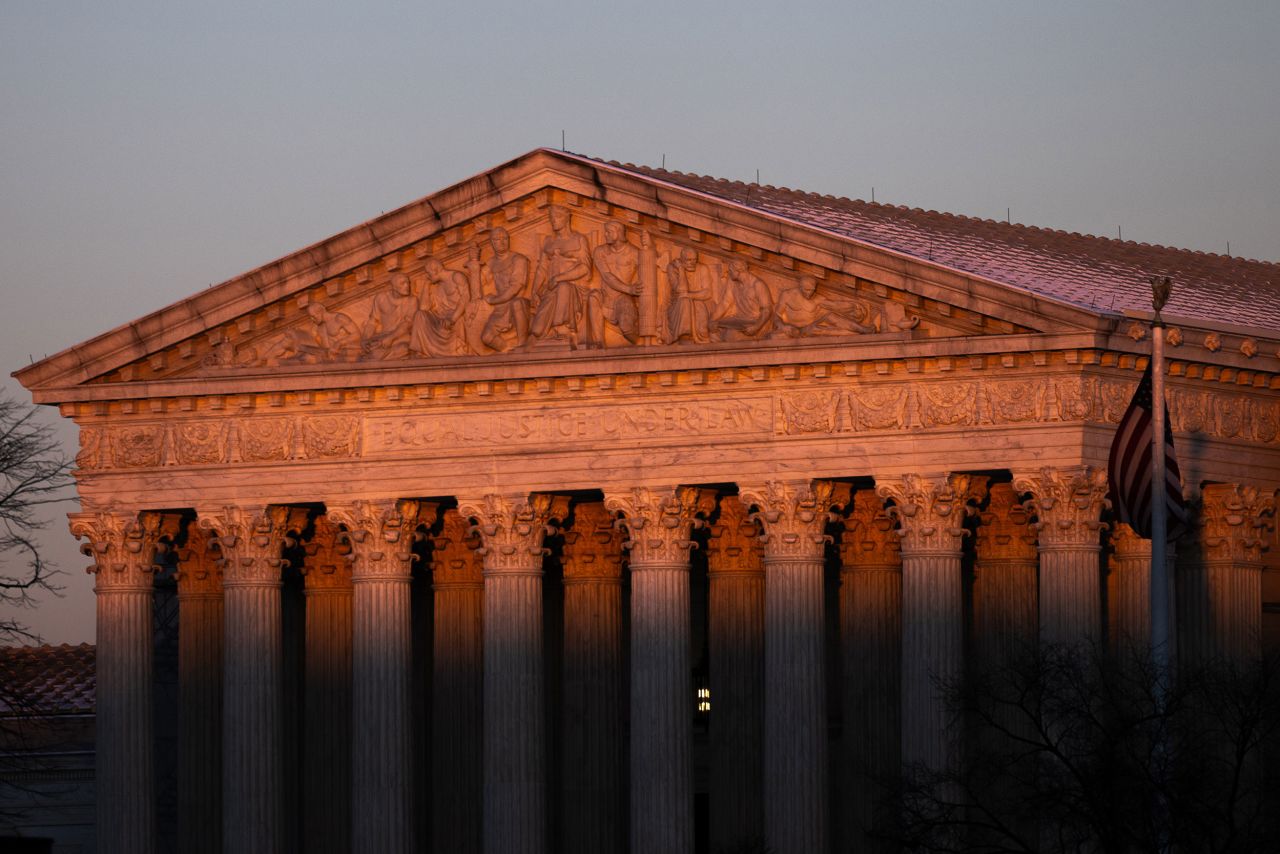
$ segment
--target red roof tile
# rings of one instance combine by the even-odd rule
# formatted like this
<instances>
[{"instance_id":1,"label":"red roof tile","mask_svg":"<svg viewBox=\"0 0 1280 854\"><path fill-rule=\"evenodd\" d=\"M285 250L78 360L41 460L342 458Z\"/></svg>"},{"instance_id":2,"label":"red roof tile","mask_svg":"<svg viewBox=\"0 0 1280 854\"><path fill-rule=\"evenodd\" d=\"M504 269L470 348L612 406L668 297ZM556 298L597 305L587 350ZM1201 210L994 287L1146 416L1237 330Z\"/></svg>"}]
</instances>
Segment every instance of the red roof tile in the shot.
<instances>
[{"instance_id":1,"label":"red roof tile","mask_svg":"<svg viewBox=\"0 0 1280 854\"><path fill-rule=\"evenodd\" d=\"M90 712L94 710L95 686L95 648L92 644L64 645L54 646L24 646L0 648L0 714L65 714Z\"/></svg>"},{"instance_id":2,"label":"red roof tile","mask_svg":"<svg viewBox=\"0 0 1280 854\"><path fill-rule=\"evenodd\" d=\"M946 266L1025 291L1105 313L1151 310L1150 275L1172 275L1175 290L1164 312L1171 316L1280 330L1280 264L974 218L959 215L820 195L791 189L744 183L629 164L609 163L615 167L794 222Z\"/></svg>"}]
</instances>

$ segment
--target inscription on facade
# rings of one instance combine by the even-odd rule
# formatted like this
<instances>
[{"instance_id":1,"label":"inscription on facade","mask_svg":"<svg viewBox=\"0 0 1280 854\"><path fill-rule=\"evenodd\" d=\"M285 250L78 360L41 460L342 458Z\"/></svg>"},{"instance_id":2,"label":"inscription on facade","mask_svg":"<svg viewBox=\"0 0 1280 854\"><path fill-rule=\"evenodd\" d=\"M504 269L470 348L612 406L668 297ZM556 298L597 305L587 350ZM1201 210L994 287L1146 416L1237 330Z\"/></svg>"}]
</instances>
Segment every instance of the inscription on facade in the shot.
<instances>
[{"instance_id":1,"label":"inscription on facade","mask_svg":"<svg viewBox=\"0 0 1280 854\"><path fill-rule=\"evenodd\" d=\"M370 416L365 419L363 447L367 456L425 449L444 443L460 443L481 446L498 446L511 442L532 445L618 440L636 440L717 436L743 437L773 433L772 402L768 398L757 400L723 400L553 408L521 413L487 412Z\"/></svg>"}]
</instances>

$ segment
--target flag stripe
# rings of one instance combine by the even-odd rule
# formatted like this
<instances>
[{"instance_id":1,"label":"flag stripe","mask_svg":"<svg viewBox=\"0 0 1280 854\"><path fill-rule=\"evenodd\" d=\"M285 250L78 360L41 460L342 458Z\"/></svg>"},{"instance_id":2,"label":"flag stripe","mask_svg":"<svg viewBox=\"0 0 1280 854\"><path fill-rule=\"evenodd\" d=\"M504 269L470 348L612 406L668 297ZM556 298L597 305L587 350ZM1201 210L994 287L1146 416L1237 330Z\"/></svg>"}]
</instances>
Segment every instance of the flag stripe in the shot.
<instances>
[{"instance_id":1,"label":"flag stripe","mask_svg":"<svg viewBox=\"0 0 1280 854\"><path fill-rule=\"evenodd\" d=\"M1151 538L1151 474L1153 433L1151 370L1148 366L1116 431L1108 461L1108 471L1113 507L1119 520L1129 525L1142 537ZM1166 503L1168 519L1168 535L1171 539L1179 533L1186 523L1186 510L1182 495L1180 470L1177 463L1173 436L1168 422L1166 405L1165 438L1163 450L1166 468Z\"/></svg>"}]
</instances>

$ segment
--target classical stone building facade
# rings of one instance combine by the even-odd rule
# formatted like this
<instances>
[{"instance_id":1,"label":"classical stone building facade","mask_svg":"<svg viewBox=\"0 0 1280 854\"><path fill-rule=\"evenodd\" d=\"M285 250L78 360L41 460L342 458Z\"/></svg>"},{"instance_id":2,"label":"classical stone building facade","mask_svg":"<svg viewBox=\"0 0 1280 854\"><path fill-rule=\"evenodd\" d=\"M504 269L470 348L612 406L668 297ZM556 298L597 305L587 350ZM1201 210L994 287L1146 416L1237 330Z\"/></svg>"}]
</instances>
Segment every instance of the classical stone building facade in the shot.
<instances>
[{"instance_id":1,"label":"classical stone building facade","mask_svg":"<svg viewBox=\"0 0 1280 854\"><path fill-rule=\"evenodd\" d=\"M55 404L81 427L77 477L83 508L70 522L93 558L98 604L98 809L100 852L150 852L157 845L151 647L154 566L176 567L179 626L178 848L204 851L683 852L763 838L779 854L861 847L881 776L905 761L944 766L959 750L935 684L1024 641L1144 638L1149 545L1109 520L1104 470L1108 445L1150 353L1147 276L1175 276L1168 316L1172 424L1197 525L1177 555L1179 649L1184 656L1260 651L1274 494L1280 479L1280 268L1254 262L715 180L538 150L33 365L16 374L40 403Z\"/></svg>"}]
</instances>

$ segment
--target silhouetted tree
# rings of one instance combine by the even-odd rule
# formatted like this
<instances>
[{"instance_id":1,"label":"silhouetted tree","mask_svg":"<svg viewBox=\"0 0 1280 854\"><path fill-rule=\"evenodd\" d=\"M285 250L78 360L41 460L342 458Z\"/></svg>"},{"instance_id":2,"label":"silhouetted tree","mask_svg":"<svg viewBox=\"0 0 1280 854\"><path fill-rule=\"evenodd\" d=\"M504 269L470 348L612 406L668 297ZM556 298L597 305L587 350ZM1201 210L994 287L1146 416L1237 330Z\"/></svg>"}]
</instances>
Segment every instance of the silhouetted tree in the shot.
<instances>
[{"instance_id":1,"label":"silhouetted tree","mask_svg":"<svg viewBox=\"0 0 1280 854\"><path fill-rule=\"evenodd\" d=\"M946 770L911 768L884 809L881 831L908 849L942 852L1212 852L1273 852L1280 833L1280 784L1274 762L1280 729L1280 660L1272 658L1243 665L1218 660L1192 671L1160 674L1143 652L1108 655L1086 647L1038 647L1021 651L1005 666L970 676L964 685L943 686L967 749L961 767Z\"/></svg>"}]
</instances>

